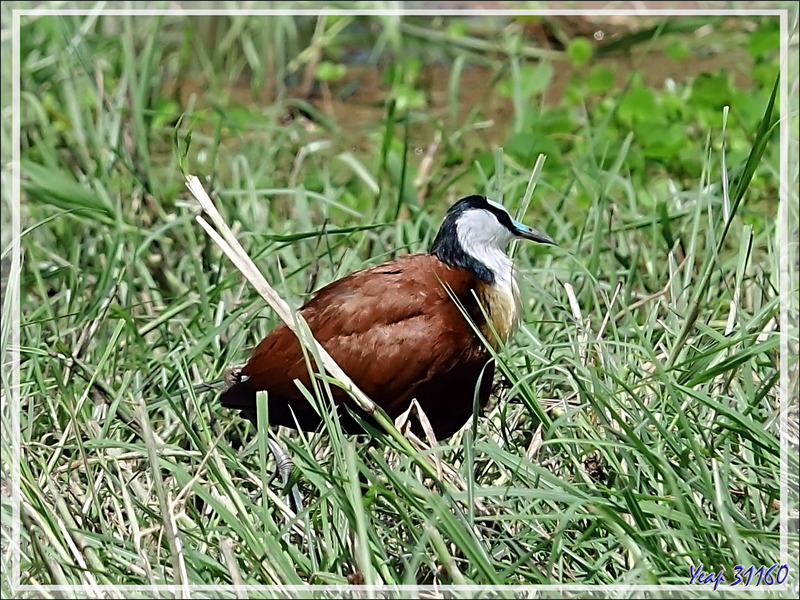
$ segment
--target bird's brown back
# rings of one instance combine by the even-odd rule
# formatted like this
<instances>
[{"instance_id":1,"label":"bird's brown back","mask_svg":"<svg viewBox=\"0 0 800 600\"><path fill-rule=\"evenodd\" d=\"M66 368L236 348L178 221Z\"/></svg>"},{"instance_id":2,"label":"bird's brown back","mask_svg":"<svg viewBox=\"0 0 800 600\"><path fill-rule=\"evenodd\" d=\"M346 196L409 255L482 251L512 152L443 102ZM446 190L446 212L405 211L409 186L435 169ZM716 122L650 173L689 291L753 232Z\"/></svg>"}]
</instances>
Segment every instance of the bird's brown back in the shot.
<instances>
[{"instance_id":1,"label":"bird's brown back","mask_svg":"<svg viewBox=\"0 0 800 600\"><path fill-rule=\"evenodd\" d=\"M493 373L490 357L462 312L447 291L448 286L478 325L482 319L472 290L478 290L482 284L468 270L450 267L428 254L405 255L388 263L351 274L324 287L300 310L317 340L362 390L394 419L407 409L411 400L416 398L430 420L437 438L442 439L457 431L471 415L476 388L481 405L488 399ZM296 427L296 421L302 429L315 429L321 420L298 389L295 379L311 390L308 369L298 340L285 324L281 324L258 345L242 372L244 381L223 394L223 405L240 409L253 419L255 412L255 391L267 390L270 423ZM347 393L335 387L332 394L337 402L347 401ZM342 422L346 429L355 430L351 419L342 413Z\"/></svg>"}]
</instances>

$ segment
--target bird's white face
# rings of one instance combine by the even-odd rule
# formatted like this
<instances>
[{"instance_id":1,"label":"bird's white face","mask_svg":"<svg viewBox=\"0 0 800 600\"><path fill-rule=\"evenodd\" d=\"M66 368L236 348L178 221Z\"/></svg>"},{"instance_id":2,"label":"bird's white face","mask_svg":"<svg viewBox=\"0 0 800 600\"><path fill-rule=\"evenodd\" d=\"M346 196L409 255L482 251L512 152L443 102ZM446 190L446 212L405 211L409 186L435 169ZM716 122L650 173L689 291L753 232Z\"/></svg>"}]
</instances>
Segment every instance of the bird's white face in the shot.
<instances>
[{"instance_id":1,"label":"bird's white face","mask_svg":"<svg viewBox=\"0 0 800 600\"><path fill-rule=\"evenodd\" d=\"M506 246L515 238L515 234L498 219L498 215L488 210L480 208L474 208L464 211L459 217L456 224L457 236L463 251L484 265L493 273L498 286L510 292L515 285L513 279L513 264L511 260L505 253ZM505 208L498 204L490 201L495 208L508 214Z\"/></svg>"},{"instance_id":2,"label":"bird's white face","mask_svg":"<svg viewBox=\"0 0 800 600\"><path fill-rule=\"evenodd\" d=\"M430 251L446 264L472 270L475 275L483 281L507 288L513 288L513 266L511 260L505 253L506 246L516 237L542 243L555 244L553 240L546 235L513 219L507 210L501 205L482 196L473 195L460 200L449 209Z\"/></svg>"},{"instance_id":3,"label":"bird's white face","mask_svg":"<svg viewBox=\"0 0 800 600\"><path fill-rule=\"evenodd\" d=\"M497 250L503 251L508 244L514 239L515 235L509 228L498 220L498 216L486 209L475 208L463 212L458 218L456 230L461 247L479 260L485 251ZM488 201L493 207L503 212L509 216L509 220L514 221L504 207L496 202Z\"/></svg>"}]
</instances>

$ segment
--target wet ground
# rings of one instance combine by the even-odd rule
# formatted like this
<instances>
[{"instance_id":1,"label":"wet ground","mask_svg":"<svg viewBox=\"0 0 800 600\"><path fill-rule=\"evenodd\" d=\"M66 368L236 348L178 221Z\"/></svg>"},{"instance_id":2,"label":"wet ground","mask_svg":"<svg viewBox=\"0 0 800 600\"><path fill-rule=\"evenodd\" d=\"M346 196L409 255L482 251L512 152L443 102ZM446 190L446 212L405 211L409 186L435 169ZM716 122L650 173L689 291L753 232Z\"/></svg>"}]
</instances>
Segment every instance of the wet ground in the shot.
<instances>
[{"instance_id":1,"label":"wet ground","mask_svg":"<svg viewBox=\"0 0 800 600\"><path fill-rule=\"evenodd\" d=\"M633 71L640 72L646 86L661 90L670 81L683 82L701 73L724 70L735 76L737 86L746 86L748 79L747 74L751 69L751 59L746 48L701 56L696 55L680 61L672 59L662 53L634 54L620 54L593 61L591 67L601 65L615 72L615 84L617 88L623 87ZM324 113L332 115L343 129L356 128L381 120L385 114L385 101L388 90L379 69L362 66L350 66L345 80L335 87L341 89L356 80L355 92L343 99L335 92L314 94L308 99ZM513 113L511 99L492 91L493 69L474 66L464 70L461 75L459 96L460 118L464 118L475 104L482 104L482 112L496 121L496 125L501 127L508 123ZM429 102L424 112L435 118L446 118L449 111L449 97L450 69L449 65L438 65L424 68L419 82ZM554 64L554 78L540 100L551 105L559 103L571 78L585 76L589 68L574 68L567 61Z\"/></svg>"},{"instance_id":2,"label":"wet ground","mask_svg":"<svg viewBox=\"0 0 800 600\"><path fill-rule=\"evenodd\" d=\"M622 88L634 72L640 73L646 87L661 89L671 81L682 82L705 72L713 73L724 70L733 76L737 87L746 87L753 62L744 44L733 47L725 36L715 38L712 30L693 27L660 43L641 42L603 54L605 47L650 26L640 17L606 16L551 17L547 21L515 22L512 17L473 23L478 32L477 37L506 26L517 27L530 47L562 53L564 43L579 35L591 39L598 57L584 67L575 67L567 60L553 60L553 79L543 95L534 101L553 105L559 103L571 79L585 77L589 70L599 65L614 72L616 88ZM331 117L346 135L356 141L366 129L382 121L386 114L386 100L392 89L384 80L384 70L392 64L388 61L376 66L366 64L367 51L360 51L357 46L346 52L347 71L344 79L331 84L304 82L302 73L287 91L287 99L298 98L310 103L323 114ZM499 93L494 79L498 66L506 61L506 55L485 53L487 67L468 62L460 76L457 121L463 121L474 107L479 106L484 126L476 135L475 141L488 145L507 138L508 126L514 114L511 98ZM424 92L426 104L421 110L433 120L450 118L450 85L452 62L447 60L426 60L423 56L423 66L416 86ZM243 78L239 83L225 90L232 102L244 105L267 105L273 102L270 89L254 96L250 79ZM681 37L692 50L681 60L671 58L665 50L669 41ZM181 104L186 106L191 95L203 98L204 85L184 81L181 92ZM414 143L427 145L431 140L432 128L423 125L413 128ZM447 6L454 4L483 7L483 3L404 3L408 5ZM428 25L431 30L443 31L446 25L432 22ZM536 59L525 59L522 64L535 65ZM659 2L645 4L665 6L673 3ZM589 107L596 98L587 97L585 102Z\"/></svg>"}]
</instances>

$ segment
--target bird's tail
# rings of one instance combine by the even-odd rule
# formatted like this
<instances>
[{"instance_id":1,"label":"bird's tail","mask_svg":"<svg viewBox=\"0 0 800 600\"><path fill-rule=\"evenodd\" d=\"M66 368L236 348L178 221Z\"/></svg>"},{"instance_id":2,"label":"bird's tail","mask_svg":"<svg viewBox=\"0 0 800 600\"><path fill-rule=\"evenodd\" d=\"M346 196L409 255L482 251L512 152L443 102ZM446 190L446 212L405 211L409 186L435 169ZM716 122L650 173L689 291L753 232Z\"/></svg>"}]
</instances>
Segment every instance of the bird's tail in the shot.
<instances>
[{"instance_id":1,"label":"bird's tail","mask_svg":"<svg viewBox=\"0 0 800 600\"><path fill-rule=\"evenodd\" d=\"M218 379L200 383L192 386L192 390L195 395L200 393L207 392L219 391L223 389L226 383L224 378L218 378Z\"/></svg>"},{"instance_id":2,"label":"bird's tail","mask_svg":"<svg viewBox=\"0 0 800 600\"><path fill-rule=\"evenodd\" d=\"M225 388L220 395L220 401L223 407L241 411L242 416L248 419L254 423L257 423L256 392L247 382L247 378L241 374L242 366L234 366L226 369L223 378L225 384Z\"/></svg>"}]
</instances>

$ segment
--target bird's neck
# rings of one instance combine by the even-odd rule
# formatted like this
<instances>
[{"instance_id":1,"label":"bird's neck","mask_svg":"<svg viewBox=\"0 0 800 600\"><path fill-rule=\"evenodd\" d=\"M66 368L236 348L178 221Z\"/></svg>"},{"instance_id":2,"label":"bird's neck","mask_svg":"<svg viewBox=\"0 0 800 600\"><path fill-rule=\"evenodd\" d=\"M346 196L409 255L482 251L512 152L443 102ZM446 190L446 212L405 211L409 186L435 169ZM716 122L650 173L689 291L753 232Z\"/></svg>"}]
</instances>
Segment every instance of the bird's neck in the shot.
<instances>
[{"instance_id":1,"label":"bird's neck","mask_svg":"<svg viewBox=\"0 0 800 600\"><path fill-rule=\"evenodd\" d=\"M502 249L490 244L472 243L462 243L456 237L446 241L436 240L431 252L449 266L466 269L478 280L474 290L482 307L483 323L479 324L481 331L493 347L497 348L508 341L517 329L521 308L519 289L515 278L513 261Z\"/></svg>"},{"instance_id":2,"label":"bird's neck","mask_svg":"<svg viewBox=\"0 0 800 600\"><path fill-rule=\"evenodd\" d=\"M508 261L506 270L496 272L495 284L487 284L480 281L476 287L476 294L485 316L485 321L480 328L483 334L496 350L501 345L507 343L517 330L521 311L521 304L519 290L514 274L512 261L503 255Z\"/></svg>"},{"instance_id":3,"label":"bird's neck","mask_svg":"<svg viewBox=\"0 0 800 600\"><path fill-rule=\"evenodd\" d=\"M476 254L473 248L465 248L456 234L455 227L447 227L448 223L445 223L436 238L431 249L431 253L448 266L465 269L471 273L480 281L490 285L495 283L497 276L492 267L495 257L492 253L489 264L485 261L487 253L481 251Z\"/></svg>"}]
</instances>

